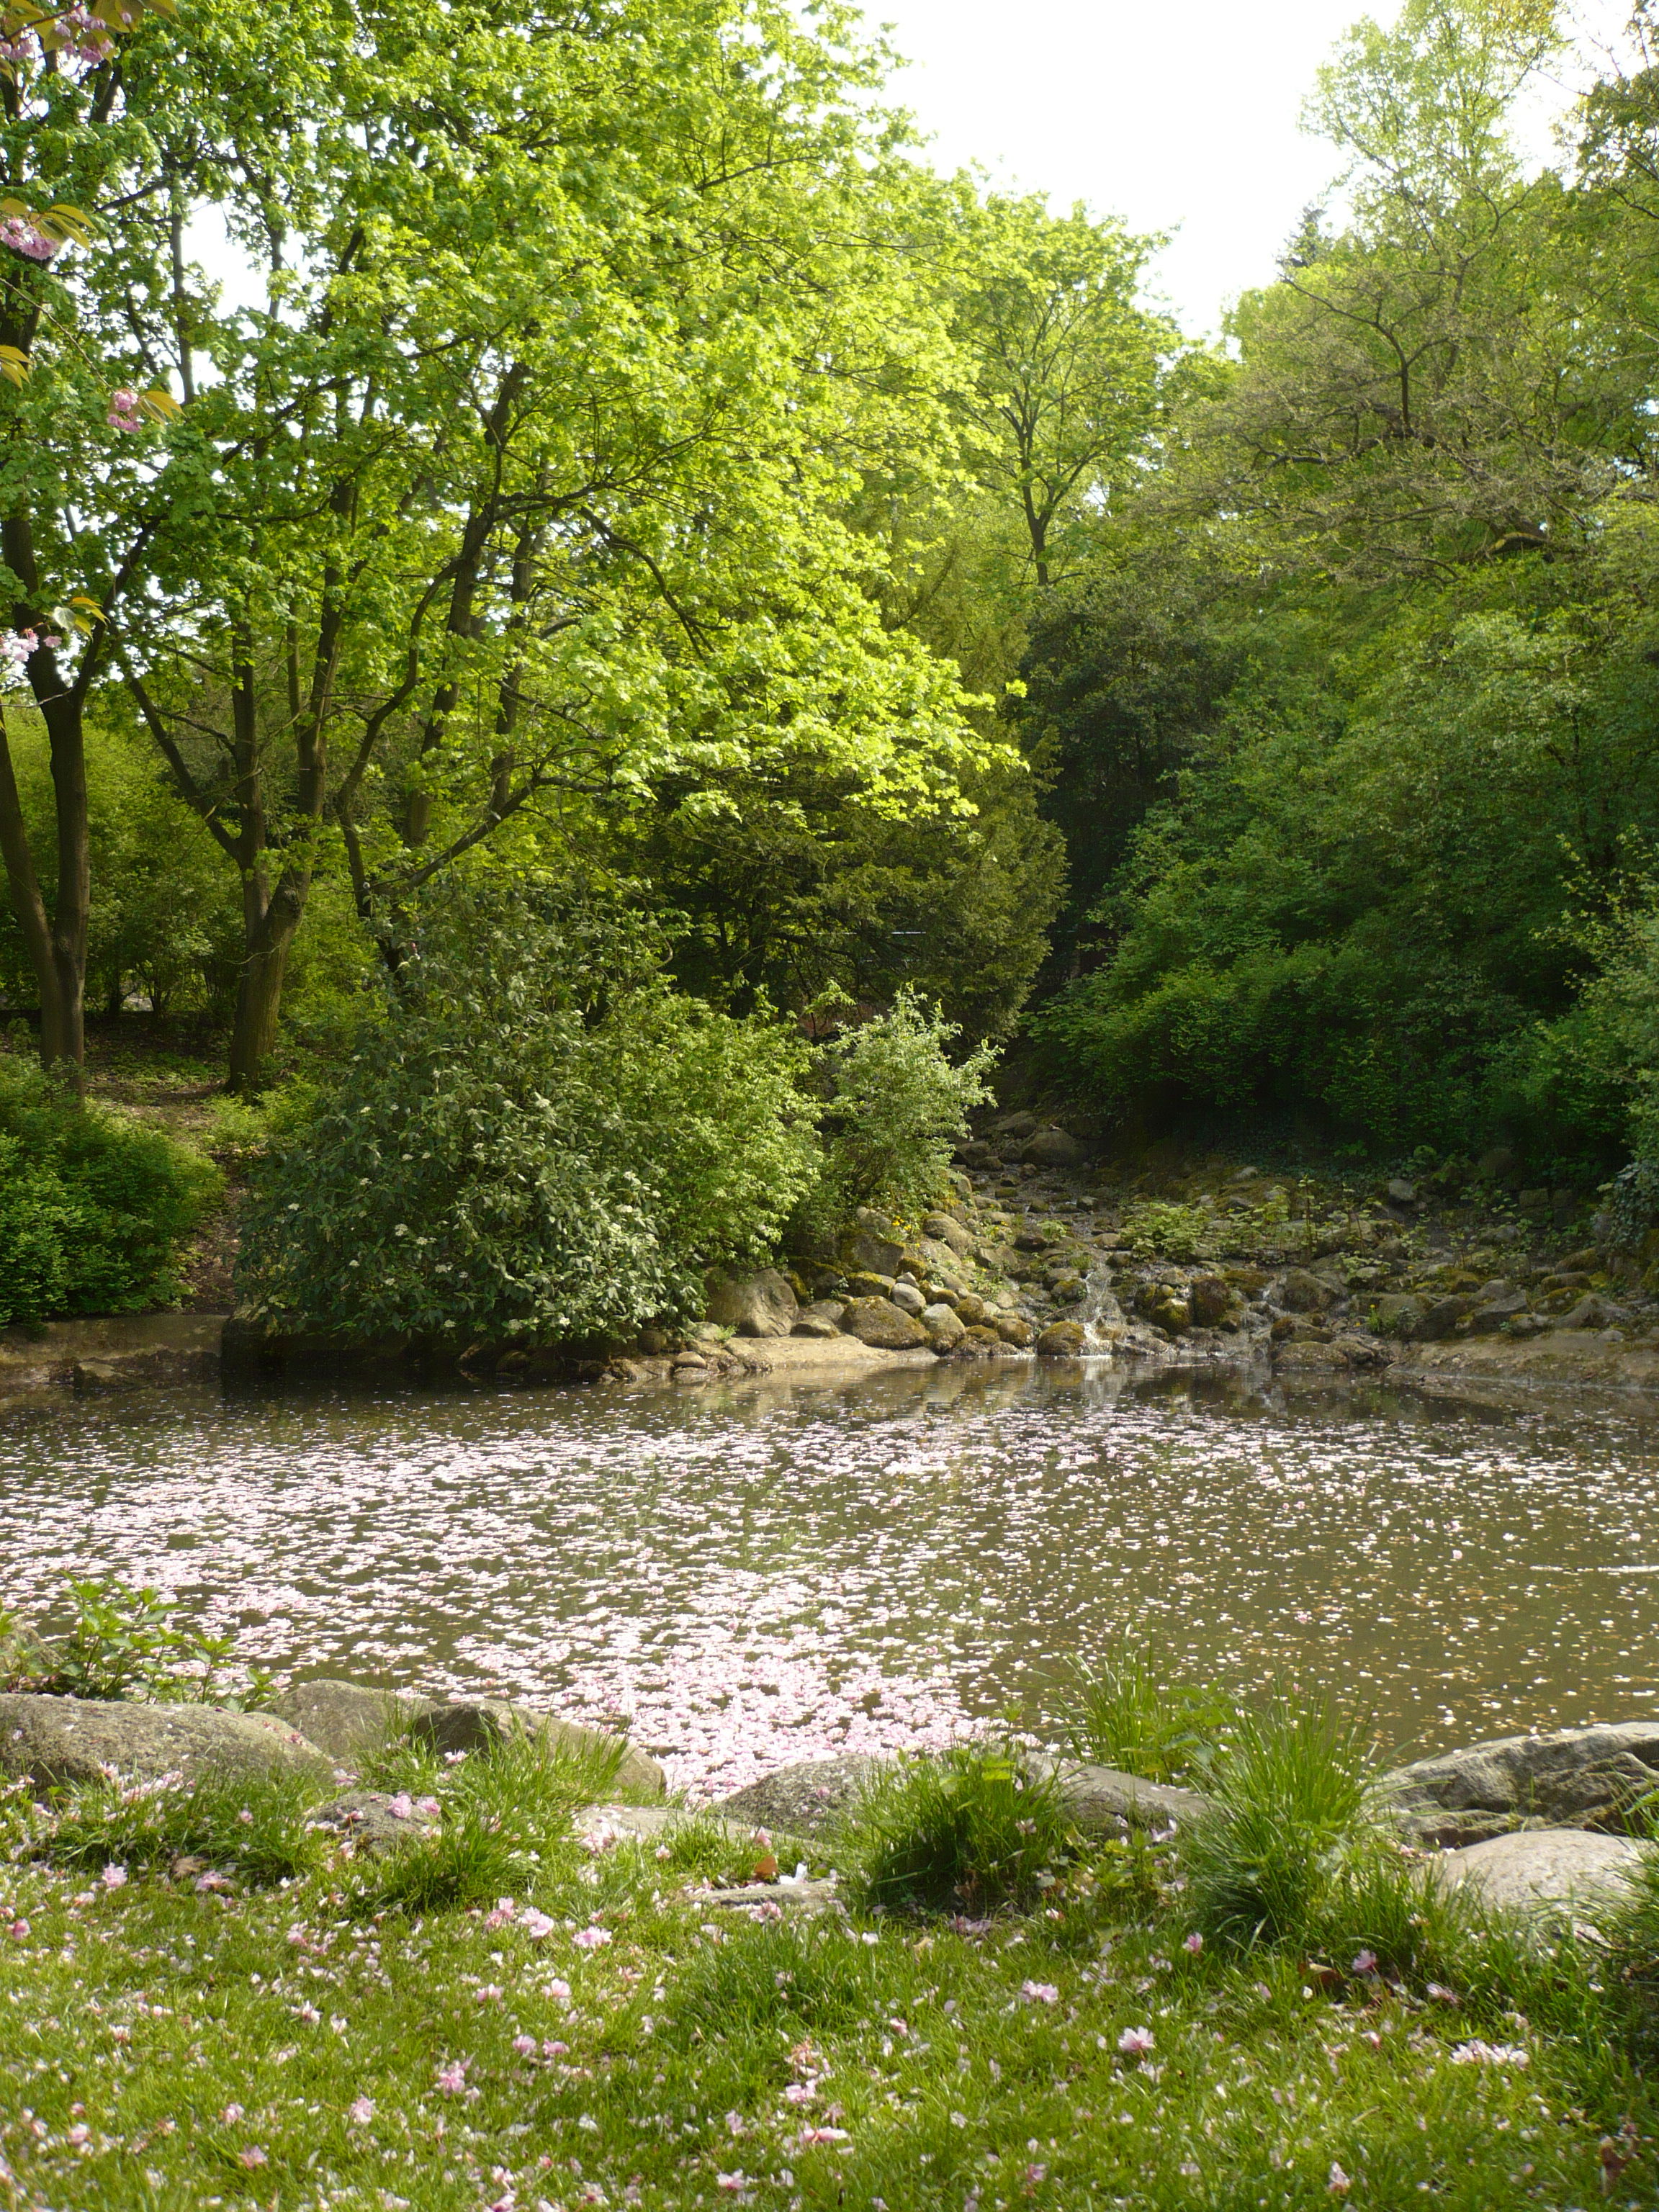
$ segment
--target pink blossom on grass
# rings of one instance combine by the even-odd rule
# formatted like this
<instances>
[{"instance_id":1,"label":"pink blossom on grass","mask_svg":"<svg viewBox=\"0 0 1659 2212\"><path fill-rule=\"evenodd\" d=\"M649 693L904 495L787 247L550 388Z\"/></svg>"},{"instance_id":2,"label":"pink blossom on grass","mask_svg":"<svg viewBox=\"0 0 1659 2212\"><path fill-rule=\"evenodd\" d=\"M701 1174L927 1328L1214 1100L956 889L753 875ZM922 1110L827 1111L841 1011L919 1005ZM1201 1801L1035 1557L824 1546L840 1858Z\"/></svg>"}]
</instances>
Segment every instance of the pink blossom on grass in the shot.
<instances>
[{"instance_id":1,"label":"pink blossom on grass","mask_svg":"<svg viewBox=\"0 0 1659 2212\"><path fill-rule=\"evenodd\" d=\"M125 1886L128 1879L125 1866L111 1863L104 1867L100 1879L104 1888L108 1891L114 1891Z\"/></svg>"},{"instance_id":2,"label":"pink blossom on grass","mask_svg":"<svg viewBox=\"0 0 1659 2212\"><path fill-rule=\"evenodd\" d=\"M465 2089L465 2076L469 2062L465 2060L450 2061L436 2070L436 2087L446 2094L459 2094Z\"/></svg>"},{"instance_id":3,"label":"pink blossom on grass","mask_svg":"<svg viewBox=\"0 0 1659 2212\"><path fill-rule=\"evenodd\" d=\"M1154 2049L1155 2039L1151 2028L1142 2026L1127 2027L1118 2037L1117 2046L1120 2052L1127 2056L1138 2056Z\"/></svg>"},{"instance_id":4,"label":"pink blossom on grass","mask_svg":"<svg viewBox=\"0 0 1659 2212\"><path fill-rule=\"evenodd\" d=\"M572 1940L577 1948L591 1951L609 1944L612 1939L609 1930L601 1927L591 1926L576 1930Z\"/></svg>"},{"instance_id":5,"label":"pink blossom on grass","mask_svg":"<svg viewBox=\"0 0 1659 2212\"><path fill-rule=\"evenodd\" d=\"M848 2130L830 2126L808 2126L801 2130L798 2139L804 2147L842 2142L851 2140Z\"/></svg>"},{"instance_id":6,"label":"pink blossom on grass","mask_svg":"<svg viewBox=\"0 0 1659 2212\"><path fill-rule=\"evenodd\" d=\"M1205 1943L1201 1933L1194 1931L1188 1934L1183 1940L1182 1948L1190 1955L1195 1957L1201 1954Z\"/></svg>"},{"instance_id":7,"label":"pink blossom on grass","mask_svg":"<svg viewBox=\"0 0 1659 2212\"><path fill-rule=\"evenodd\" d=\"M267 2153L259 2145L249 2145L240 2153L240 2161L243 2166L251 2170L264 2166L269 2163Z\"/></svg>"},{"instance_id":8,"label":"pink blossom on grass","mask_svg":"<svg viewBox=\"0 0 1659 2212\"><path fill-rule=\"evenodd\" d=\"M1332 2161L1327 2185L1328 2192L1339 2197L1346 2197L1352 2186L1351 2179L1338 2163Z\"/></svg>"},{"instance_id":9,"label":"pink blossom on grass","mask_svg":"<svg viewBox=\"0 0 1659 2212\"><path fill-rule=\"evenodd\" d=\"M515 2053L522 2057L534 2057L538 2048L535 2038L521 2033L513 2039L512 2047Z\"/></svg>"},{"instance_id":10,"label":"pink blossom on grass","mask_svg":"<svg viewBox=\"0 0 1659 2212\"><path fill-rule=\"evenodd\" d=\"M1028 1979L1021 1984L1021 1996L1027 2001L1051 2006L1058 2002L1059 1992L1055 1985Z\"/></svg>"},{"instance_id":11,"label":"pink blossom on grass","mask_svg":"<svg viewBox=\"0 0 1659 2212\"><path fill-rule=\"evenodd\" d=\"M546 1914L533 1907L524 1909L520 1916L518 1925L532 1940L540 1941L554 1931L556 1923Z\"/></svg>"},{"instance_id":12,"label":"pink blossom on grass","mask_svg":"<svg viewBox=\"0 0 1659 2212\"><path fill-rule=\"evenodd\" d=\"M1363 1948L1356 1955L1352 1962L1351 1970L1355 1975L1368 1976L1376 1972L1378 1961L1376 1954L1369 1948Z\"/></svg>"},{"instance_id":13,"label":"pink blossom on grass","mask_svg":"<svg viewBox=\"0 0 1659 2212\"><path fill-rule=\"evenodd\" d=\"M349 2108L348 2118L355 2125L367 2125L373 2119L375 2109L373 2100L367 2096L360 2094Z\"/></svg>"}]
</instances>

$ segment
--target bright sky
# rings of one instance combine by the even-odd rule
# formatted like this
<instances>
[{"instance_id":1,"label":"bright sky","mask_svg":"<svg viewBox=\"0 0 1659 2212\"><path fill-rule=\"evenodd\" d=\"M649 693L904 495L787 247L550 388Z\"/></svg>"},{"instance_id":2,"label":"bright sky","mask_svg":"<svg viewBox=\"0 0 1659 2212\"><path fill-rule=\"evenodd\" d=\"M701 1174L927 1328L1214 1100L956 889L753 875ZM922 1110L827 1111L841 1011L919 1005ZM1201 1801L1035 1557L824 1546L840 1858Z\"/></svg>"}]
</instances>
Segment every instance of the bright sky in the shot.
<instances>
[{"instance_id":1,"label":"bright sky","mask_svg":"<svg viewBox=\"0 0 1659 2212\"><path fill-rule=\"evenodd\" d=\"M870 23L891 23L890 42L912 64L894 81L893 95L933 137L932 160L945 170L978 164L998 183L1045 192L1062 208L1081 198L1097 213L1119 215L1135 230L1177 233L1158 267L1158 286L1191 335L1213 334L1226 299L1272 276L1275 258L1307 204L1320 198L1337 164L1333 149L1298 131L1300 106L1332 45L1360 15L1392 21L1397 0L865 0ZM1580 17L1593 33L1627 13L1620 0L1583 0Z\"/></svg>"}]
</instances>

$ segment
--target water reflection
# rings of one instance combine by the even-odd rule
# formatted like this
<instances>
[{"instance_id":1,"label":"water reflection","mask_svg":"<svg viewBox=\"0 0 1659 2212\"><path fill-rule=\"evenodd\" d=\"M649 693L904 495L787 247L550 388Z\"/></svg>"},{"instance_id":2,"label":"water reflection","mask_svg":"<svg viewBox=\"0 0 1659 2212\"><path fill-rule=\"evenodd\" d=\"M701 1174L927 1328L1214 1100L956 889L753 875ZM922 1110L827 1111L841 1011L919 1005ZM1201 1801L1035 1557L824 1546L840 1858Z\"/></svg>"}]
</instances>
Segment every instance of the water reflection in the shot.
<instances>
[{"instance_id":1,"label":"water reflection","mask_svg":"<svg viewBox=\"0 0 1659 2212\"><path fill-rule=\"evenodd\" d=\"M891 1372L838 1392L762 1382L738 1391L492 1395L153 1396L112 1410L15 1413L0 1424L0 1595L36 1611L70 1573L110 1571L173 1587L189 1605L237 1623L243 1655L272 1667L434 1686L494 1686L596 1715L624 1714L688 1784L729 1788L760 1767L830 1748L932 1741L1016 1698L1042 1709L1070 1657L1133 1626L1194 1668L1243 1682L1287 1676L1338 1686L1402 1746L1644 1710L1659 1685L1659 1430L1639 1407L1450 1404L1375 1387L1279 1395L1261 1376L961 1366Z\"/></svg>"}]
</instances>

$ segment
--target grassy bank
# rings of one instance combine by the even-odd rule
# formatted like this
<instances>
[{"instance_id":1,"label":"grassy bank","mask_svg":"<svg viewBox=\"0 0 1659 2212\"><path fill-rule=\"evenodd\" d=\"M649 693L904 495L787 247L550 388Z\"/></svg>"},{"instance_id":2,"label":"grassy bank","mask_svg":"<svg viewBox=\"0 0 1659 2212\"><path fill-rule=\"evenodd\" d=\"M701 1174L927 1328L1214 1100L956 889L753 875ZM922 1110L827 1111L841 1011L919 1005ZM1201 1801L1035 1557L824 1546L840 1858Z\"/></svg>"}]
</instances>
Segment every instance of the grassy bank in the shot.
<instances>
[{"instance_id":1,"label":"grassy bank","mask_svg":"<svg viewBox=\"0 0 1659 2212\"><path fill-rule=\"evenodd\" d=\"M766 1848L702 1822L646 1840L576 1841L568 1816L597 1778L554 1763L428 1765L401 1751L379 1779L439 1802L441 1827L386 1859L352 1862L306 1822L292 1784L205 1793L80 1791L49 1814L9 1795L0 1908L7 1929L0 2023L0 2203L30 2212L215 2207L568 2208L587 2204L888 2208L1392 2206L1650 2204L1655 2101L1641 2066L1640 1929L1544 1949L1433 1899L1399 1855L1315 1850L1299 1895L1241 1944L1226 1941L1225 1868L1172 1841L1089 1846L1055 1832L1041 1802L954 1898L945 1886L1008 1826L976 1812L941 1843L939 1771L900 1778L836 1848L854 1907L848 1914L712 1907L694 1893L705 1879L751 1876Z\"/></svg>"}]
</instances>

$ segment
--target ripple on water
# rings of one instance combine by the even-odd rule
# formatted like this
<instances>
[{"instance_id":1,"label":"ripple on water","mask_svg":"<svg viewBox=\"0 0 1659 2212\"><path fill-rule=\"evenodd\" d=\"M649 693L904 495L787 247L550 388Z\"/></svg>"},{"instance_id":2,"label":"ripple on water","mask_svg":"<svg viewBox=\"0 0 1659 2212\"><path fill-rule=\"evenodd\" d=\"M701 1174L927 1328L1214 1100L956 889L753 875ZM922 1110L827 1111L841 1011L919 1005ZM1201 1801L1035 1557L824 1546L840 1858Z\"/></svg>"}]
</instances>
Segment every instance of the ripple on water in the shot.
<instances>
[{"instance_id":1,"label":"ripple on water","mask_svg":"<svg viewBox=\"0 0 1659 2212\"><path fill-rule=\"evenodd\" d=\"M454 1689L487 1686L597 1719L622 1717L694 1792L732 1789L768 1766L830 1751L937 1743L1014 1700L1051 1711L1068 1662L1130 1627L1189 1668L1247 1685L1284 1678L1333 1685L1401 1747L1644 1709L1659 1681L1659 1425L1638 1410L1541 1406L1511 1413L1370 1391L1268 1398L1224 1380L945 1369L878 1377L841 1393L301 1395L151 1398L116 1411L12 1413L0 1426L0 1600L31 1613L47 1608L68 1575L105 1571L171 1588L193 1613L235 1628L240 1657L273 1668Z\"/></svg>"}]
</instances>

